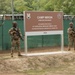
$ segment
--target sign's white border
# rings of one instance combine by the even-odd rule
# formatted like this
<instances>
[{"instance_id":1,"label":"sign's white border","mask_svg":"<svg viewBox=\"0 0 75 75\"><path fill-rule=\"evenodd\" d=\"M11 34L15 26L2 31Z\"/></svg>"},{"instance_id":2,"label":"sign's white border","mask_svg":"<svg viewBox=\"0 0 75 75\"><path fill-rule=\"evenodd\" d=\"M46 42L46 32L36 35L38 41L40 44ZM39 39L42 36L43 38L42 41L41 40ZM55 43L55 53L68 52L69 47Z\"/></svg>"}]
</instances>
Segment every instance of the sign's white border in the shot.
<instances>
[{"instance_id":1,"label":"sign's white border","mask_svg":"<svg viewBox=\"0 0 75 75\"><path fill-rule=\"evenodd\" d=\"M59 34L63 34L63 31L61 30L59 31L41 31L29 32L25 32L26 37L27 36L31 36L40 35L50 35Z\"/></svg>"}]
</instances>

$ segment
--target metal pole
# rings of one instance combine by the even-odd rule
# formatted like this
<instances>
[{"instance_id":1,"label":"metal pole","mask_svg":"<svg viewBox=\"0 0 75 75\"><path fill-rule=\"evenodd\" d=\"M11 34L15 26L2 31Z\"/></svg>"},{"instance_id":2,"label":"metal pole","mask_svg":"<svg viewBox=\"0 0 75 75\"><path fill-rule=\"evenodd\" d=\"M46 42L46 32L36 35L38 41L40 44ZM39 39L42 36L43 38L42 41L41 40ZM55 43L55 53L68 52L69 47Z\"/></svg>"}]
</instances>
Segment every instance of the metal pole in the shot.
<instances>
[{"instance_id":1,"label":"metal pole","mask_svg":"<svg viewBox=\"0 0 75 75\"><path fill-rule=\"evenodd\" d=\"M28 50L27 46L28 48L27 43L27 35L25 35L25 53L27 56L27 48Z\"/></svg>"},{"instance_id":2,"label":"metal pole","mask_svg":"<svg viewBox=\"0 0 75 75\"><path fill-rule=\"evenodd\" d=\"M61 34L61 51L63 51L64 47L64 43L63 34Z\"/></svg>"},{"instance_id":3,"label":"metal pole","mask_svg":"<svg viewBox=\"0 0 75 75\"><path fill-rule=\"evenodd\" d=\"M2 29L2 51L4 47L3 44L3 25L2 24L3 24L3 20L4 16L2 15L2 23L1 22ZM3 12L3 1L1 1L1 10L2 8L1 13L2 14Z\"/></svg>"},{"instance_id":4,"label":"metal pole","mask_svg":"<svg viewBox=\"0 0 75 75\"><path fill-rule=\"evenodd\" d=\"M11 0L11 4L12 10L12 20L14 20L14 7L13 0Z\"/></svg>"},{"instance_id":5,"label":"metal pole","mask_svg":"<svg viewBox=\"0 0 75 75\"><path fill-rule=\"evenodd\" d=\"M38 3L37 10L38 12L39 8L39 0L37 0L37 5Z\"/></svg>"}]
</instances>

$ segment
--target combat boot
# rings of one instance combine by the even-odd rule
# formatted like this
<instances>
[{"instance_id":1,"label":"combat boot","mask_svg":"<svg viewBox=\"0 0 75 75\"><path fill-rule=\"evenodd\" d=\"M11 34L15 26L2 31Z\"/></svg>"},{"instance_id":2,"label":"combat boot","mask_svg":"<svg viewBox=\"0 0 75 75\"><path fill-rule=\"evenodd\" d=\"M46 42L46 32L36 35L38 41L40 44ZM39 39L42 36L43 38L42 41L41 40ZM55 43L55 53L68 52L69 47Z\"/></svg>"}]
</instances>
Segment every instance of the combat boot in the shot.
<instances>
[{"instance_id":1,"label":"combat boot","mask_svg":"<svg viewBox=\"0 0 75 75\"><path fill-rule=\"evenodd\" d=\"M13 55L10 56L13 57Z\"/></svg>"},{"instance_id":2,"label":"combat boot","mask_svg":"<svg viewBox=\"0 0 75 75\"><path fill-rule=\"evenodd\" d=\"M70 51L70 48L68 48L68 51Z\"/></svg>"},{"instance_id":3,"label":"combat boot","mask_svg":"<svg viewBox=\"0 0 75 75\"><path fill-rule=\"evenodd\" d=\"M19 50L18 55L18 56L22 56Z\"/></svg>"},{"instance_id":4,"label":"combat boot","mask_svg":"<svg viewBox=\"0 0 75 75\"><path fill-rule=\"evenodd\" d=\"M72 50L70 49L72 48L68 47L68 51Z\"/></svg>"},{"instance_id":5,"label":"combat boot","mask_svg":"<svg viewBox=\"0 0 75 75\"><path fill-rule=\"evenodd\" d=\"M13 53L11 53L11 57L13 57Z\"/></svg>"}]
</instances>

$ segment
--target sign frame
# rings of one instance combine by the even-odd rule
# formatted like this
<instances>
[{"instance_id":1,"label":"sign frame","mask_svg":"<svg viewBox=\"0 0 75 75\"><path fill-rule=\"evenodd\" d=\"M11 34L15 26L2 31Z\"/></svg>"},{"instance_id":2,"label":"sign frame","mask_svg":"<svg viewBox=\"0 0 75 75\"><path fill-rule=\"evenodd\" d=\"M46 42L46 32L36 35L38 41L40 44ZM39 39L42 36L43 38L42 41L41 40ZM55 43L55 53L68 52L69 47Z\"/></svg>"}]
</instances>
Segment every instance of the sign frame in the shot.
<instances>
[{"instance_id":1,"label":"sign frame","mask_svg":"<svg viewBox=\"0 0 75 75\"><path fill-rule=\"evenodd\" d=\"M25 48L25 55L28 56L31 54L33 56L34 55L39 55L40 54L41 55L45 53L46 55L46 52L40 53L36 53L38 54L35 53L31 53L33 54L30 53L29 55L28 52L27 39L28 36L32 36L45 35L60 35L61 37L61 51L63 52L64 45L63 34L63 18L62 21L62 29L58 30L45 31L26 31L26 17L25 13L28 12L36 12L34 13L39 12L40 12L42 11L27 11L25 12L24 10L24 27L25 39L24 37L25 41L24 42L25 46L24 44ZM50 54L52 52L47 52L47 54ZM51 11L50 12L56 13L57 12ZM50 11L45 11L45 12L49 12ZM42 12L42 13L43 13L44 12ZM59 11L59 13L60 13L60 12ZM63 12L62 11L62 13L63 13Z\"/></svg>"}]
</instances>

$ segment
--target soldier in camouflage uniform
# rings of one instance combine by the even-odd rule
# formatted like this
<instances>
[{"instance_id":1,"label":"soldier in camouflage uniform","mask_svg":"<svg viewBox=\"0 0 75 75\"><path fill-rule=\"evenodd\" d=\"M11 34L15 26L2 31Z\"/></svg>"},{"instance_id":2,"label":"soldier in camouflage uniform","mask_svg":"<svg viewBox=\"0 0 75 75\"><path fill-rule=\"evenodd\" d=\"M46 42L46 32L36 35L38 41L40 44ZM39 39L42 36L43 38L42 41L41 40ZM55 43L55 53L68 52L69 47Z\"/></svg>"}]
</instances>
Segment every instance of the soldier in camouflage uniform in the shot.
<instances>
[{"instance_id":1,"label":"soldier in camouflage uniform","mask_svg":"<svg viewBox=\"0 0 75 75\"><path fill-rule=\"evenodd\" d=\"M75 33L74 29L73 24L71 21L69 25L70 25L70 26L67 31L68 35L68 42L69 42L68 46L68 50L70 50L72 45L74 46L74 51L75 49Z\"/></svg>"},{"instance_id":2,"label":"soldier in camouflage uniform","mask_svg":"<svg viewBox=\"0 0 75 75\"><path fill-rule=\"evenodd\" d=\"M21 36L22 36L22 35L19 28L17 28L17 22L13 22L12 24L13 26L10 30L9 28L9 33L11 37L11 57L13 57L13 51L15 48L16 46L18 50L18 56L21 56L20 50L20 36ZM19 32L19 35L21 35L19 36L18 35ZM16 32L18 31L18 33Z\"/></svg>"}]
</instances>

